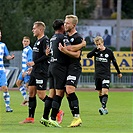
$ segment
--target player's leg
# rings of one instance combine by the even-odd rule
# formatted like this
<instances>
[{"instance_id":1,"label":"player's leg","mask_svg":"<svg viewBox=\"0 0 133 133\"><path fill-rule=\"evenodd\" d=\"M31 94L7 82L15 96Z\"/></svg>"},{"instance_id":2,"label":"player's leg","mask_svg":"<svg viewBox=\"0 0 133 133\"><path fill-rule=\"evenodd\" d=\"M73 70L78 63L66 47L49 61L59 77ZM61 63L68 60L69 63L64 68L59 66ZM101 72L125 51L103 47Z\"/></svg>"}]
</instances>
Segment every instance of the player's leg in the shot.
<instances>
[{"instance_id":1,"label":"player's leg","mask_svg":"<svg viewBox=\"0 0 133 133\"><path fill-rule=\"evenodd\" d=\"M104 79L103 81L102 79L102 99L101 104L102 102L102 108L99 109L99 111L101 115L108 114L108 111L106 106L107 106L108 99L108 95L109 85L110 81L108 79Z\"/></svg>"},{"instance_id":2,"label":"player's leg","mask_svg":"<svg viewBox=\"0 0 133 133\"><path fill-rule=\"evenodd\" d=\"M68 67L64 66L58 64L55 64L51 72L53 76L54 80L54 87L56 90L56 94L53 99L52 104L52 108L51 117L50 121L53 126L60 127L60 125L59 125L62 121L62 120L64 113L63 111L59 110L61 105L62 99L64 96L65 87L66 81L67 72L67 68Z\"/></svg>"},{"instance_id":3,"label":"player's leg","mask_svg":"<svg viewBox=\"0 0 133 133\"><path fill-rule=\"evenodd\" d=\"M82 121L80 117L79 104L79 100L75 92L77 84L78 84L78 80L81 73L81 68L77 66L70 66L68 70L67 80L66 87L66 92L68 96L68 98L69 106L74 117L73 116L73 120L69 126L70 127L76 127L81 125L82 123Z\"/></svg>"},{"instance_id":4,"label":"player's leg","mask_svg":"<svg viewBox=\"0 0 133 133\"><path fill-rule=\"evenodd\" d=\"M25 80L24 79L22 76L22 72L21 72L18 77L17 82L16 80L16 84L20 91L22 96L23 96L24 100L27 99L26 87L21 83ZM20 104L23 105L23 102Z\"/></svg>"},{"instance_id":5,"label":"player's leg","mask_svg":"<svg viewBox=\"0 0 133 133\"><path fill-rule=\"evenodd\" d=\"M61 105L62 99L64 96L64 90L60 90L56 89L56 94L53 99L52 104L52 110L50 120L51 125L57 127L61 127L56 120L57 116L57 115L59 112L60 107Z\"/></svg>"},{"instance_id":6,"label":"player's leg","mask_svg":"<svg viewBox=\"0 0 133 133\"><path fill-rule=\"evenodd\" d=\"M102 80L100 78L96 78L95 81L95 86L96 86L95 90L97 90L99 98L100 103L102 104Z\"/></svg>"},{"instance_id":7,"label":"player's leg","mask_svg":"<svg viewBox=\"0 0 133 133\"><path fill-rule=\"evenodd\" d=\"M81 125L82 123L82 121L80 117L79 106L79 101L77 96L75 92L75 87L73 86L67 85L66 87L66 91L68 95L68 98L69 96L71 103L70 101L71 105L68 106L71 107L71 111L72 111L74 118L73 116L73 121L71 123L68 127L76 127Z\"/></svg>"},{"instance_id":8,"label":"player's leg","mask_svg":"<svg viewBox=\"0 0 133 133\"><path fill-rule=\"evenodd\" d=\"M30 123L34 123L34 119L35 111L37 103L36 98L36 92L37 94L36 89L36 80L32 75L29 82L28 90L29 92L29 102L28 111L29 115L28 113L28 118L27 118L23 121L19 123L21 124Z\"/></svg>"},{"instance_id":9,"label":"player's leg","mask_svg":"<svg viewBox=\"0 0 133 133\"><path fill-rule=\"evenodd\" d=\"M3 93L3 97L5 104L6 108L6 112L13 112L13 109L10 108L10 95L8 90L7 83L6 75L4 71L1 71L0 74L0 78L3 80L0 81L0 85L2 89Z\"/></svg>"},{"instance_id":10,"label":"player's leg","mask_svg":"<svg viewBox=\"0 0 133 133\"><path fill-rule=\"evenodd\" d=\"M46 100L45 99L45 104L42 118L40 119L40 123L48 127L52 127L51 126L49 123L49 114L52 107L52 104L53 98L55 95L55 89L49 89L49 94Z\"/></svg>"},{"instance_id":11,"label":"player's leg","mask_svg":"<svg viewBox=\"0 0 133 133\"><path fill-rule=\"evenodd\" d=\"M3 86L1 87L3 91L3 96L6 108L6 112L13 112L13 109L10 108L10 94L9 94L7 86Z\"/></svg>"}]
</instances>

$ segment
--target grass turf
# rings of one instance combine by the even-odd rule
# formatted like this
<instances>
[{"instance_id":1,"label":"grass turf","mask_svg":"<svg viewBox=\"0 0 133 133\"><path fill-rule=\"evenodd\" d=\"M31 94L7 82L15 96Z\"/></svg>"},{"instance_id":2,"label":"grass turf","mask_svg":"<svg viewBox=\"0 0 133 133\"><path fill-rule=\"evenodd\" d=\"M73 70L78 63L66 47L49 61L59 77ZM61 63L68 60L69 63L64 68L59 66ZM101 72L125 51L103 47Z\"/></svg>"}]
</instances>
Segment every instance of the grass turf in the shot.
<instances>
[{"instance_id":1,"label":"grass turf","mask_svg":"<svg viewBox=\"0 0 133 133\"><path fill-rule=\"evenodd\" d=\"M131 92L109 92L109 100L107 106L109 111L109 115L102 115L104 116L99 115L98 108L100 108L100 104L98 96L99 95L95 92L83 92L79 91L78 90L77 95L79 98L80 106L80 110L81 116L83 123L81 127L71 128L67 128L67 126L71 123L72 119L72 116L69 110L67 101L65 97L64 98L62 103L61 108L65 113L62 124L61 123L62 128L46 127L40 124L39 121L42 116L43 112L43 102L37 98L37 106L35 116L35 123L33 124L19 124L19 122L25 119L28 115L28 108L26 107L20 106L20 102L21 103L23 99L19 91L10 91L11 101L11 108L13 108L13 112L11 113L6 113L2 95L2 91L1 90L0 105L0 132L3 133L17 133L15 132L24 133L55 133L120 133L129 133L133 132L133 123L132 118L133 118L132 114L133 114L132 110L133 108L132 101L133 93Z\"/></svg>"}]
</instances>

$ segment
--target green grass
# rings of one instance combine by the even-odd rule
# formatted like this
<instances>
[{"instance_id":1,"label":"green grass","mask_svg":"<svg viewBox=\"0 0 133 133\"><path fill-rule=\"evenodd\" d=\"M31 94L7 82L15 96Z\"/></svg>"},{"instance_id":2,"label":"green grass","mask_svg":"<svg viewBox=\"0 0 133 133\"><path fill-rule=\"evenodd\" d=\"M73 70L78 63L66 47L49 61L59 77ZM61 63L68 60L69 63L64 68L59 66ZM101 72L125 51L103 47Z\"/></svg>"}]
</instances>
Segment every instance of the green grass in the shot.
<instances>
[{"instance_id":1,"label":"green grass","mask_svg":"<svg viewBox=\"0 0 133 133\"><path fill-rule=\"evenodd\" d=\"M39 121L42 116L43 110L43 102L41 102L38 98L37 101L37 106L35 116L35 123L33 124L26 124L22 125L18 123L21 121L25 119L28 115L28 109L29 108L20 106L20 104L23 100L21 95L19 91L10 91L11 99L11 106L14 110L13 113L7 113L5 112L5 108L2 96L2 92L0 92L1 93L0 104L0 133L18 133L16 132L23 133L75 133L129 133L133 132L132 109L133 109L132 105L132 101L133 93L131 92L109 92L109 100L107 106L108 106L109 114L103 116L99 115L98 110L100 106L100 105L97 92L77 92L78 98L79 96L80 106L80 110L81 116L83 123L81 127L73 128L67 128L67 125L69 125L72 119L72 116L69 110L68 105L68 104L65 97L63 101L61 108L62 109L64 110L65 114L63 121L62 125L61 123L62 128L46 127L40 124Z\"/></svg>"}]
</instances>

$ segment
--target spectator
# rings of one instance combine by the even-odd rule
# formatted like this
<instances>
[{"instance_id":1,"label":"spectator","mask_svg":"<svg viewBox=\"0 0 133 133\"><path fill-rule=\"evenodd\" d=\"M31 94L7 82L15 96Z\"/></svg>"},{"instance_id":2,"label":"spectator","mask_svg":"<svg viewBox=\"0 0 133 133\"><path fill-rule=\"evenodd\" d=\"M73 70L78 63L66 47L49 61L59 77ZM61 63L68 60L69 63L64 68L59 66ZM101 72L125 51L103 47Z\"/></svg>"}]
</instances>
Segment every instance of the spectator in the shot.
<instances>
[{"instance_id":1,"label":"spectator","mask_svg":"<svg viewBox=\"0 0 133 133\"><path fill-rule=\"evenodd\" d=\"M111 44L111 37L108 33L108 30L106 28L105 30L104 34L105 33L103 37L104 41L104 45L106 46L110 46Z\"/></svg>"},{"instance_id":2,"label":"spectator","mask_svg":"<svg viewBox=\"0 0 133 133\"><path fill-rule=\"evenodd\" d=\"M85 37L86 45L86 47L92 46L94 43L93 38L94 40L93 34L92 36L92 31L90 29L89 34L89 35Z\"/></svg>"}]
</instances>

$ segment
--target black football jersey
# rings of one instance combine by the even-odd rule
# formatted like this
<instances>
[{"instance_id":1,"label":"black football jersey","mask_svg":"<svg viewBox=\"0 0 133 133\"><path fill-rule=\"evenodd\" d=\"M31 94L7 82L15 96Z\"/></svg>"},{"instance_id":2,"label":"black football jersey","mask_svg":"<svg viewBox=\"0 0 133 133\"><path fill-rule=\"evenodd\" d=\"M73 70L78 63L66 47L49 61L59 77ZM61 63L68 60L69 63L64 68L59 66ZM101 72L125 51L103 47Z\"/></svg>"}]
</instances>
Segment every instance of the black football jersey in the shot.
<instances>
[{"instance_id":1,"label":"black football jersey","mask_svg":"<svg viewBox=\"0 0 133 133\"><path fill-rule=\"evenodd\" d=\"M110 79L111 72L110 70L111 60L113 64L115 64L116 69L119 74L120 72L118 66L116 62L116 60L113 53L111 49L107 48L104 49L106 50L100 51L96 49L98 48L93 49L90 53L87 54L88 59L89 58L91 57L94 56L95 66L95 78L105 78Z\"/></svg>"},{"instance_id":2,"label":"black football jersey","mask_svg":"<svg viewBox=\"0 0 133 133\"><path fill-rule=\"evenodd\" d=\"M36 41L33 47L33 60L35 63L35 65L33 67L34 72L41 72L39 71L46 72L47 74L48 68L48 64L49 66L48 61L49 57L47 55L46 57L45 51L47 47L48 44L49 46L49 38L47 36L43 36L42 38Z\"/></svg>"},{"instance_id":3,"label":"black football jersey","mask_svg":"<svg viewBox=\"0 0 133 133\"><path fill-rule=\"evenodd\" d=\"M76 33L71 36L68 36L69 41L71 44L72 45L76 45L82 43L83 38L82 37L79 33L76 32ZM80 61L81 57L77 58L70 58L69 61L70 59L70 64L75 63L80 64Z\"/></svg>"},{"instance_id":4,"label":"black football jersey","mask_svg":"<svg viewBox=\"0 0 133 133\"><path fill-rule=\"evenodd\" d=\"M64 42L66 45L70 45L69 41L66 35L62 34L54 34L50 40L50 44L51 54L51 62L57 62L63 65L68 65L68 61L70 61L68 59L69 57L58 49L59 45L60 42L64 47Z\"/></svg>"}]
</instances>

